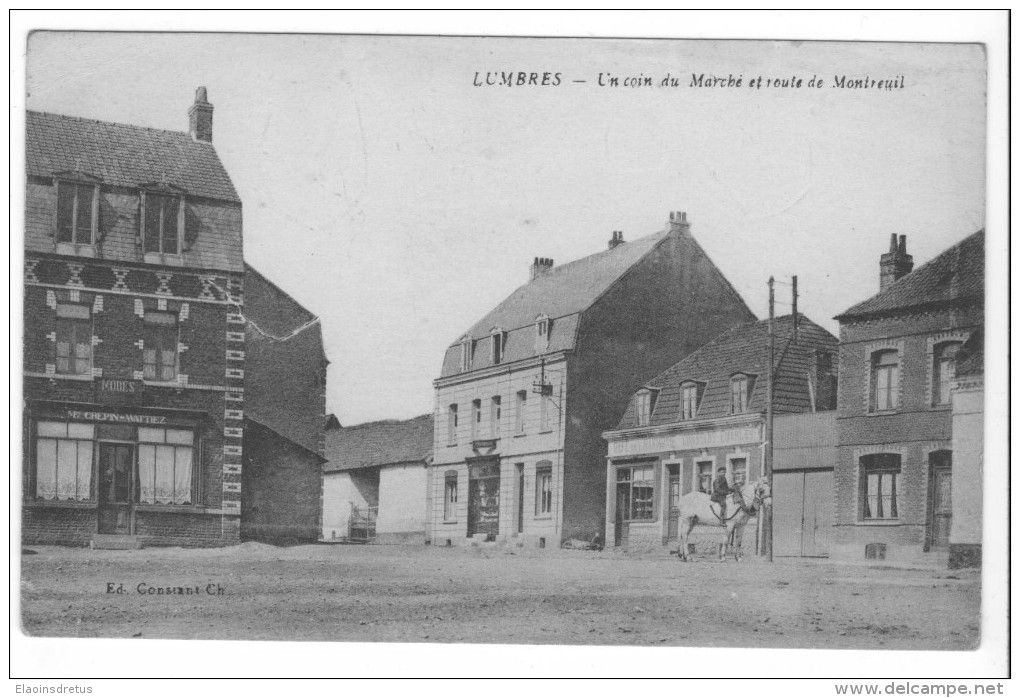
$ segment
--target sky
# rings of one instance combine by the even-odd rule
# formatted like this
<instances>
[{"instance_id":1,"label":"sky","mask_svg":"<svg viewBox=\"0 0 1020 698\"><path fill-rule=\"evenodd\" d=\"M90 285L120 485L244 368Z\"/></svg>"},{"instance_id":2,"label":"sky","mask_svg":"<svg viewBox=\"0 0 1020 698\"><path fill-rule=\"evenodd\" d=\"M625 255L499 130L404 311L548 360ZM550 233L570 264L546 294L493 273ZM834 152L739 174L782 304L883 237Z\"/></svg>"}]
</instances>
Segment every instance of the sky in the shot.
<instances>
[{"instance_id":1,"label":"sky","mask_svg":"<svg viewBox=\"0 0 1020 698\"><path fill-rule=\"evenodd\" d=\"M767 316L767 280L798 276L801 311L836 334L833 316L878 291L878 259L892 233L908 235L908 250L918 265L985 225L985 55L979 45L620 39L547 39L237 34L36 32L28 42L26 106L30 109L184 131L196 88L204 85L215 108L213 142L243 201L246 260L321 318L329 367L327 408L345 424L430 413L444 350L527 278L527 268L535 255L562 263L603 250L614 229L631 240L662 230L672 210L686 211L695 238L759 317ZM475 85L491 73L524 71L560 85ZM848 89L831 86L842 76L882 80L902 78L902 89ZM691 87L692 74L741 78L741 87ZM611 77L651 77L653 87L599 86ZM789 312L789 286L779 283L777 313ZM765 86L768 78L802 79L801 87ZM676 88L659 86L666 76L679 80Z\"/></svg>"}]
</instances>

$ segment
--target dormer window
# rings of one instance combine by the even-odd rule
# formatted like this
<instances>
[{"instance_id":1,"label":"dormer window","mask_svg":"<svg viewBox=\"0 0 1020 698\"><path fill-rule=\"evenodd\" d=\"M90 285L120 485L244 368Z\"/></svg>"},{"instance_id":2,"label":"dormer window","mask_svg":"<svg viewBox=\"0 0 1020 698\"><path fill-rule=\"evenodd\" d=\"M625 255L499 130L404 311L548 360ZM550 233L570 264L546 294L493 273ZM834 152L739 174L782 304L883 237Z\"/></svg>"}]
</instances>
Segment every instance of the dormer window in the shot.
<instances>
[{"instance_id":1,"label":"dormer window","mask_svg":"<svg viewBox=\"0 0 1020 698\"><path fill-rule=\"evenodd\" d=\"M691 420L696 418L700 401L700 397L702 392L702 385L693 381L688 381L681 384L681 413L680 415L682 420Z\"/></svg>"},{"instance_id":2,"label":"dormer window","mask_svg":"<svg viewBox=\"0 0 1020 698\"><path fill-rule=\"evenodd\" d=\"M461 371L467 371L471 369L473 357L473 341L470 336L465 335L460 341L461 357Z\"/></svg>"},{"instance_id":3,"label":"dormer window","mask_svg":"<svg viewBox=\"0 0 1020 698\"><path fill-rule=\"evenodd\" d=\"M57 181L57 218L56 241L60 243L70 243L86 245L95 245L98 211L98 186L92 183Z\"/></svg>"},{"instance_id":4,"label":"dormer window","mask_svg":"<svg viewBox=\"0 0 1020 698\"><path fill-rule=\"evenodd\" d=\"M501 363L504 357L505 343L505 333L499 328L493 328L491 332L491 361L493 365L497 365Z\"/></svg>"},{"instance_id":5,"label":"dormer window","mask_svg":"<svg viewBox=\"0 0 1020 698\"><path fill-rule=\"evenodd\" d=\"M750 396L753 389L753 380L751 376L740 373L731 377L730 382L730 405L732 414L741 414L747 412L750 400Z\"/></svg>"},{"instance_id":6,"label":"dormer window","mask_svg":"<svg viewBox=\"0 0 1020 698\"><path fill-rule=\"evenodd\" d=\"M639 391L636 395L636 416L637 426L647 426L650 422L652 412L654 408L654 399L657 391L646 388Z\"/></svg>"},{"instance_id":7,"label":"dormer window","mask_svg":"<svg viewBox=\"0 0 1020 698\"><path fill-rule=\"evenodd\" d=\"M548 316L543 314L538 316L536 320L536 334L535 343L536 353L541 353L547 350L549 342L549 335L551 327L551 322Z\"/></svg>"},{"instance_id":8,"label":"dormer window","mask_svg":"<svg viewBox=\"0 0 1020 698\"><path fill-rule=\"evenodd\" d=\"M143 185L140 196L141 206L141 236L143 249L146 254L180 255L184 236L185 212L183 191L164 183L151 185Z\"/></svg>"}]
</instances>

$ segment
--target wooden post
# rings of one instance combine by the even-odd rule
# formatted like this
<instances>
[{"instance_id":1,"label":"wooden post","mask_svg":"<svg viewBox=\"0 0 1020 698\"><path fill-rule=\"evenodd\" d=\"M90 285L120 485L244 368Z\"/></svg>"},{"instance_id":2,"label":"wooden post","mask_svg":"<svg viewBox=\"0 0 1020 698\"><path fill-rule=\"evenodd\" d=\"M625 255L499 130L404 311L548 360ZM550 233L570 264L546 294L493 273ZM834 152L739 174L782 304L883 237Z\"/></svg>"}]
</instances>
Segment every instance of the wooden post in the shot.
<instances>
[{"instance_id":1,"label":"wooden post","mask_svg":"<svg viewBox=\"0 0 1020 698\"><path fill-rule=\"evenodd\" d=\"M798 292L797 277L795 274L792 278L792 305L793 325L792 340L795 344L798 340L799 319L798 312Z\"/></svg>"},{"instance_id":2,"label":"wooden post","mask_svg":"<svg viewBox=\"0 0 1020 698\"><path fill-rule=\"evenodd\" d=\"M774 318L775 314L774 283L774 278L770 277L768 282L769 290L768 347L767 399L766 422L765 465L765 476L771 493L773 481L772 473L773 459L774 412L773 410L775 373L774 366L775 347L774 342ZM768 562L773 562L773 532L771 507L762 507L763 539L763 553Z\"/></svg>"}]
</instances>

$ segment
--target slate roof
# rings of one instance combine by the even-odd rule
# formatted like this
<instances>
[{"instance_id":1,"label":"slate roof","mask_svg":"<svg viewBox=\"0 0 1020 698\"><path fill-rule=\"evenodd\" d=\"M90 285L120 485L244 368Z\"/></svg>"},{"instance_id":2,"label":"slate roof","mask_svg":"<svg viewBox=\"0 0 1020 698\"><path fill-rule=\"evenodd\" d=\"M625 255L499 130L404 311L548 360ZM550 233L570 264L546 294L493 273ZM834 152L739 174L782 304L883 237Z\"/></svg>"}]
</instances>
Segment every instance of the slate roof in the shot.
<instances>
[{"instance_id":1,"label":"slate roof","mask_svg":"<svg viewBox=\"0 0 1020 698\"><path fill-rule=\"evenodd\" d=\"M491 365L491 330L498 327L507 333L504 351L504 363L534 355L535 319L540 315L547 315L551 320L548 349L549 353L573 348L580 313L587 309L623 275L668 237L668 229L553 268L535 279L520 287L470 328L467 333L475 342L472 371ZM448 348L441 373L443 377L460 373L460 347L459 340Z\"/></svg>"},{"instance_id":2,"label":"slate roof","mask_svg":"<svg viewBox=\"0 0 1020 698\"><path fill-rule=\"evenodd\" d=\"M193 140L188 133L143 127L40 112L28 111L26 115L26 135L27 175L48 178L59 172L79 171L99 176L104 184L136 188L142 184L157 183L166 179L167 183L184 189L186 194L239 203L238 195L212 144Z\"/></svg>"},{"instance_id":3,"label":"slate roof","mask_svg":"<svg viewBox=\"0 0 1020 698\"><path fill-rule=\"evenodd\" d=\"M658 389L649 427L680 422L681 383L693 381L703 385L696 418L692 422L730 416L730 378L737 373L749 374L752 384L747 413L760 413L766 410L767 376L767 320L738 325L721 334L687 357L648 382L645 387ZM816 363L816 352L829 353L834 367L838 350L838 339L800 313L797 343L793 342L793 315L776 318L774 327L776 378L774 409L776 413L810 412L811 405L807 373ZM617 430L637 427L635 401L633 396Z\"/></svg>"},{"instance_id":4,"label":"slate roof","mask_svg":"<svg viewBox=\"0 0 1020 698\"><path fill-rule=\"evenodd\" d=\"M929 307L938 307L946 304L983 303L984 295L984 230L971 235L905 276L894 282L874 296L848 309L835 319L842 321L897 313L907 310L918 310Z\"/></svg>"},{"instance_id":5,"label":"slate roof","mask_svg":"<svg viewBox=\"0 0 1020 698\"><path fill-rule=\"evenodd\" d=\"M403 463L421 463L431 457L433 448L433 430L434 418L431 413L408 420L390 420L371 422L338 429L327 433L326 455L330 460L324 467L324 472L340 472Z\"/></svg>"}]
</instances>

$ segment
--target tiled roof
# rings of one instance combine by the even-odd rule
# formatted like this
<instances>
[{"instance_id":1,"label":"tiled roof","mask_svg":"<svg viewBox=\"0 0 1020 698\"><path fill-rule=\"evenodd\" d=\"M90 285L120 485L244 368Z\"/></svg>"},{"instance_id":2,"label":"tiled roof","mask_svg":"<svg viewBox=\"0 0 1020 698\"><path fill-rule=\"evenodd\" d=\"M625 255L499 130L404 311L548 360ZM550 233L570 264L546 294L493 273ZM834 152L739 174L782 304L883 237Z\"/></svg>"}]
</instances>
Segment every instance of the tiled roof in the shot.
<instances>
[{"instance_id":1,"label":"tiled roof","mask_svg":"<svg viewBox=\"0 0 1020 698\"><path fill-rule=\"evenodd\" d=\"M763 412L766 407L767 379L767 320L739 325L723 333L687 357L647 383L647 387L659 389L649 426L669 424L680 421L681 383L691 381L701 384L702 390L695 421L730 416L730 378L737 373L749 374L752 384L747 413ZM774 327L776 375L774 410L778 413L810 411L811 405L807 373L815 365L817 352L828 353L834 365L839 342L833 335L801 314L797 342L793 342L793 315L776 318ZM624 429L637 427L634 398L617 428Z\"/></svg>"},{"instance_id":2,"label":"tiled roof","mask_svg":"<svg viewBox=\"0 0 1020 698\"><path fill-rule=\"evenodd\" d=\"M239 197L212 144L193 140L188 133L156 129L40 112L28 111L26 117L26 134L27 174L48 178L59 172L79 171L101 177L104 184L136 188L142 184L165 182L184 189L187 194L238 203Z\"/></svg>"},{"instance_id":3,"label":"tiled roof","mask_svg":"<svg viewBox=\"0 0 1020 698\"><path fill-rule=\"evenodd\" d=\"M835 319L845 320L886 314L948 303L974 302L983 303L984 293L984 230L971 235L925 264L891 284L874 296L852 307Z\"/></svg>"},{"instance_id":4,"label":"tiled roof","mask_svg":"<svg viewBox=\"0 0 1020 698\"><path fill-rule=\"evenodd\" d=\"M324 467L324 472L337 472L402 463L422 463L432 455L434 418L432 413L404 421L386 420L345 427L327 432L326 439L326 455L329 461Z\"/></svg>"}]
</instances>

